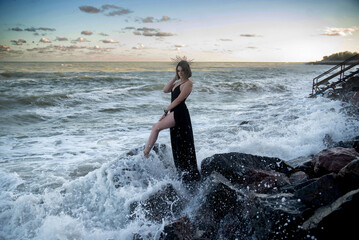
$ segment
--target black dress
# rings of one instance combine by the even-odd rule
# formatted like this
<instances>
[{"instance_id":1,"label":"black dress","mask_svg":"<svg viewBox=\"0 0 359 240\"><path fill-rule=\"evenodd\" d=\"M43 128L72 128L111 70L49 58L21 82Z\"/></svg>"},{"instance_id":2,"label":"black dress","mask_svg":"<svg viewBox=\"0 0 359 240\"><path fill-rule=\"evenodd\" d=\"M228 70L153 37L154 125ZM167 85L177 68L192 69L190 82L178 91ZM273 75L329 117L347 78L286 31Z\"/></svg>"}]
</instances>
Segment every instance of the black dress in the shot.
<instances>
[{"instance_id":1,"label":"black dress","mask_svg":"<svg viewBox=\"0 0 359 240\"><path fill-rule=\"evenodd\" d=\"M184 182L191 182L200 180L200 174L198 170L197 165L195 150L192 127L191 122L190 116L184 98L184 100L170 111L174 111L175 127L170 128L170 132L172 149L174 161L176 167L178 172L181 176ZM171 92L171 103L180 95L180 84Z\"/></svg>"}]
</instances>

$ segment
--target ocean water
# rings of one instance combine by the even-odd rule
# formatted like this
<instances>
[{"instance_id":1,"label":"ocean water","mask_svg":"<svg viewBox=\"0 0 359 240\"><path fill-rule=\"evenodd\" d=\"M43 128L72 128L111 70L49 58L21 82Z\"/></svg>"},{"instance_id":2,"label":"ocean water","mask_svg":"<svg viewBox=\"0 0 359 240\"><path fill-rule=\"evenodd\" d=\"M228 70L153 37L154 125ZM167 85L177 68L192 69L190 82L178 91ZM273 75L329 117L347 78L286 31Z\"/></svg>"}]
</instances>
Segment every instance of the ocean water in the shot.
<instances>
[{"instance_id":1,"label":"ocean water","mask_svg":"<svg viewBox=\"0 0 359 240\"><path fill-rule=\"evenodd\" d=\"M163 219L162 223L150 222L140 210L131 218L130 203L143 199L170 182L183 197L192 198L177 179L171 156L169 130L162 131L157 142L168 146L158 153L152 152L149 159L144 159L141 151L127 156L128 151L144 147L152 126L159 119L170 100L170 95L162 93L162 88L174 75L175 66L171 63L94 63L0 63L0 239L132 239L135 232L145 239L158 239L164 225L173 219ZM287 161L317 153L326 147L323 139L327 134L335 141L348 140L359 134L359 122L356 116L349 114L349 104L321 97L309 98L313 78L328 69L328 66L317 66L298 63L192 63L194 88L187 101L192 120L198 165L205 158L214 154L233 151L280 158ZM191 204L184 214L191 216Z\"/></svg>"}]
</instances>

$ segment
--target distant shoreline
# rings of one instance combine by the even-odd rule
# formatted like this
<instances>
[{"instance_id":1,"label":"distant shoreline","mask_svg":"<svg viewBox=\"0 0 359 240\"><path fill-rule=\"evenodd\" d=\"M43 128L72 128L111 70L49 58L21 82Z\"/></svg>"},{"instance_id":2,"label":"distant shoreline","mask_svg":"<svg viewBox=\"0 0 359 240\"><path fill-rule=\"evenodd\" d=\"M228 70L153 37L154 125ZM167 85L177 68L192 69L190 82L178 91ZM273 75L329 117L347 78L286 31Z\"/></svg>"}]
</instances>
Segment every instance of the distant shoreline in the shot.
<instances>
[{"instance_id":1,"label":"distant shoreline","mask_svg":"<svg viewBox=\"0 0 359 240\"><path fill-rule=\"evenodd\" d=\"M344 60L328 61L320 61L312 62L308 62L305 64L312 65L336 65L340 64L346 60L344 58ZM350 63L349 61L348 63Z\"/></svg>"}]
</instances>

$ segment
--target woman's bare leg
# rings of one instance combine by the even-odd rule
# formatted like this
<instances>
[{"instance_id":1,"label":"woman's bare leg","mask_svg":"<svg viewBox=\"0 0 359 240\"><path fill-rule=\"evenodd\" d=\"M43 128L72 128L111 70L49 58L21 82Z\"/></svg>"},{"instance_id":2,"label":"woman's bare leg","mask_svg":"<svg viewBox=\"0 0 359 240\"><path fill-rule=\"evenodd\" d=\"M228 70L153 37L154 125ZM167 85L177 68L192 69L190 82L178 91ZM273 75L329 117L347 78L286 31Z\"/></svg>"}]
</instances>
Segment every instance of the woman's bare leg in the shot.
<instances>
[{"instance_id":1,"label":"woman's bare leg","mask_svg":"<svg viewBox=\"0 0 359 240\"><path fill-rule=\"evenodd\" d=\"M145 157L148 157L149 153L156 141L158 137L160 131L165 129L170 128L175 126L174 114L173 112L169 114L161 120L157 122L157 123L153 125L151 133L145 147L144 152Z\"/></svg>"}]
</instances>

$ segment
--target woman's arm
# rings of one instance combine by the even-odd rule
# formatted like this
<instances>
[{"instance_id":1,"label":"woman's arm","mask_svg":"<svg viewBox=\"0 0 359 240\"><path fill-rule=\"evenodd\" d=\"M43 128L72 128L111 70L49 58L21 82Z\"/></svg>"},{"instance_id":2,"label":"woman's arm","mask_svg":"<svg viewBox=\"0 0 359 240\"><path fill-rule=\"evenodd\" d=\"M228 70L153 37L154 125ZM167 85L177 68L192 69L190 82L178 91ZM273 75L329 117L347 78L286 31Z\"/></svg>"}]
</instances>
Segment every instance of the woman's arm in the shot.
<instances>
[{"instance_id":1,"label":"woman's arm","mask_svg":"<svg viewBox=\"0 0 359 240\"><path fill-rule=\"evenodd\" d=\"M176 80L178 80L177 76L175 76L171 81L167 83L163 89L164 94L165 93L167 93L171 92L171 90Z\"/></svg>"},{"instance_id":2,"label":"woman's arm","mask_svg":"<svg viewBox=\"0 0 359 240\"><path fill-rule=\"evenodd\" d=\"M186 99L191 92L192 91L193 83L192 81L188 81L188 82L182 85L181 93L180 94L180 95L164 110L169 111L174 108L184 100Z\"/></svg>"}]
</instances>

